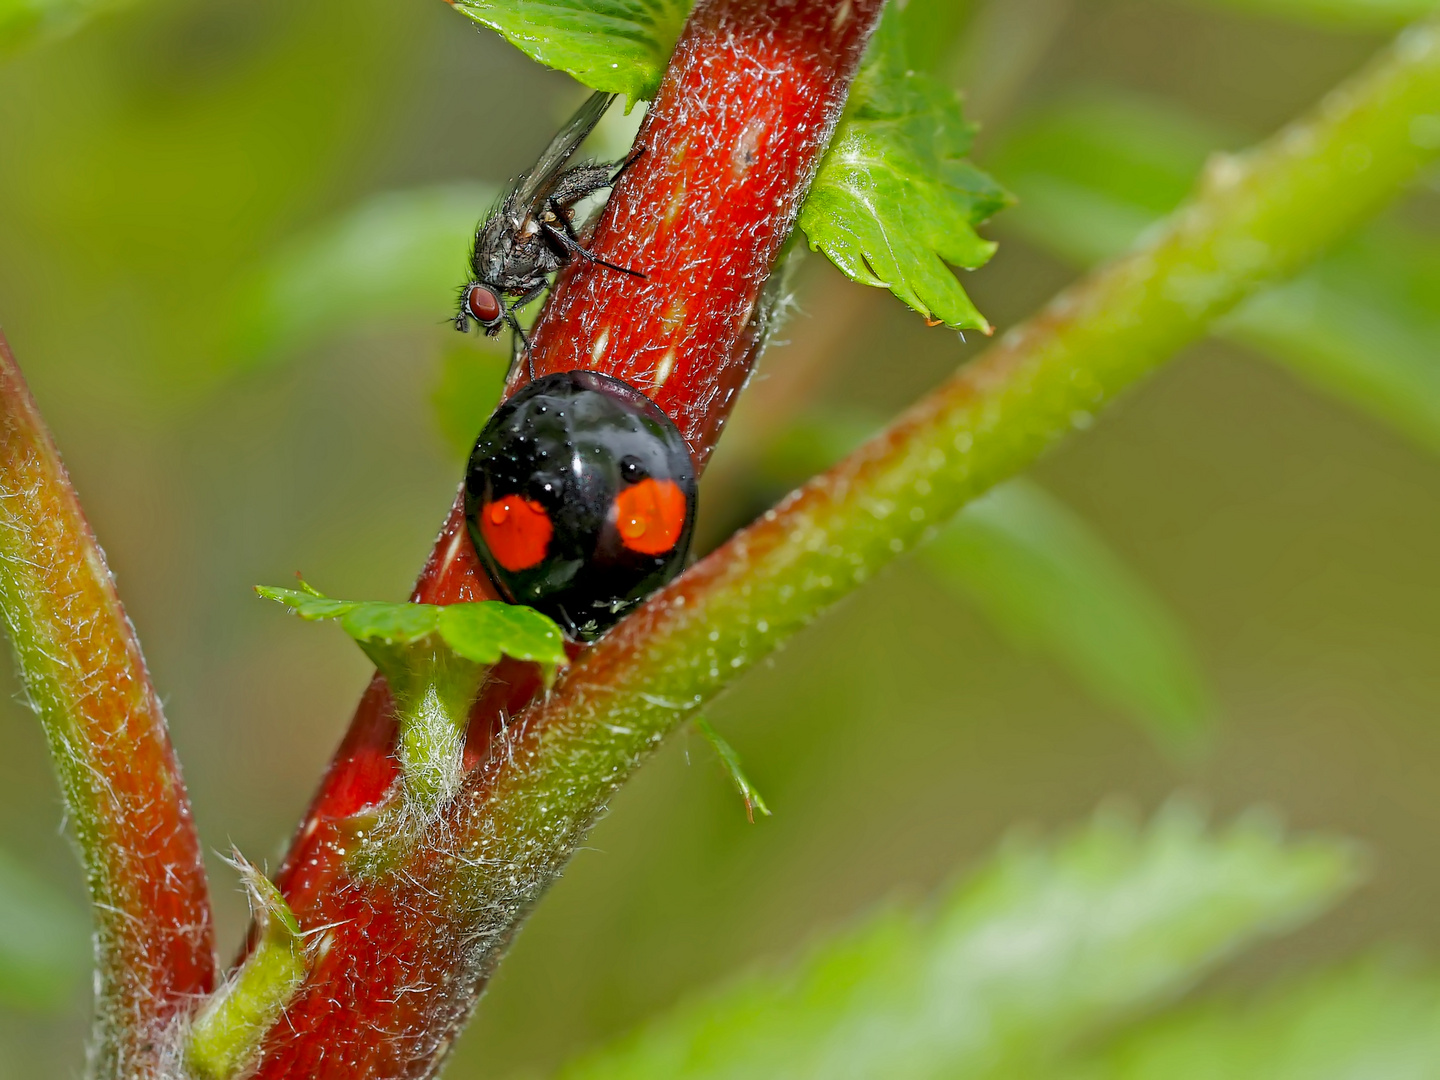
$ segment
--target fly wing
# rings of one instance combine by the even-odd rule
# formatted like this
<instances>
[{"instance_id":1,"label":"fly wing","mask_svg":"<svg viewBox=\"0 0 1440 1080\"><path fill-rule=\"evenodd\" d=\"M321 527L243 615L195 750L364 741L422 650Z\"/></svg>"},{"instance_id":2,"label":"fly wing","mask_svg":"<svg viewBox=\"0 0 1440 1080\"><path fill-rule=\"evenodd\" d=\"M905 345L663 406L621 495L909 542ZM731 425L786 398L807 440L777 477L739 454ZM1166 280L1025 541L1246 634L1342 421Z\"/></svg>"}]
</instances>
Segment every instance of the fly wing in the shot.
<instances>
[{"instance_id":1,"label":"fly wing","mask_svg":"<svg viewBox=\"0 0 1440 1080\"><path fill-rule=\"evenodd\" d=\"M549 144L533 168L518 181L514 195L515 204L531 213L538 212L549 195L564 165L606 112L617 95L613 93L596 92L581 106Z\"/></svg>"}]
</instances>

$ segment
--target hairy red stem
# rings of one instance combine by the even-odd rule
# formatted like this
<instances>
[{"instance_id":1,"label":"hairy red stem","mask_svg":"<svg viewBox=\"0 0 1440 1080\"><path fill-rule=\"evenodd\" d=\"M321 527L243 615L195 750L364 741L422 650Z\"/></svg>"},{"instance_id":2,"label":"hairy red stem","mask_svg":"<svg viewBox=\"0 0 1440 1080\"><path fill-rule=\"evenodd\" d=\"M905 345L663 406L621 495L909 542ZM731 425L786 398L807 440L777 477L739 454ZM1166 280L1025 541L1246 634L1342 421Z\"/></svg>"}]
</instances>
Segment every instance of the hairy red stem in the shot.
<instances>
[{"instance_id":1,"label":"hairy red stem","mask_svg":"<svg viewBox=\"0 0 1440 1080\"><path fill-rule=\"evenodd\" d=\"M95 911L97 980L96 1035L92 1043L92 1070L103 1076L151 1075L163 1027L198 994L210 991L215 979L211 916L200 845L158 697L103 556L56 449L6 341L0 336L0 603L31 701L44 725L82 857Z\"/></svg>"},{"instance_id":2,"label":"hairy red stem","mask_svg":"<svg viewBox=\"0 0 1440 1080\"><path fill-rule=\"evenodd\" d=\"M591 239L597 255L648 274L639 282L580 261L559 280L535 332L532 362L536 375L585 367L624 379L651 395L673 418L703 468L755 357L762 329L756 315L763 287L818 166L881 8L879 0L702 0L692 15L638 138L645 149L610 198ZM304 928L325 927L313 972L267 1043L259 1078L419 1077L434 1072L499 956L490 948L480 963L461 945L470 929L437 891L405 875L383 883L350 879L345 865L354 814L384 801L396 780L395 722L384 680L374 678L288 854L278 882ZM412 597L419 601L447 603L495 596L470 547L457 501ZM495 732L529 703L540 683L533 666L505 663L496 668L472 711L466 765L486 761Z\"/></svg>"}]
</instances>

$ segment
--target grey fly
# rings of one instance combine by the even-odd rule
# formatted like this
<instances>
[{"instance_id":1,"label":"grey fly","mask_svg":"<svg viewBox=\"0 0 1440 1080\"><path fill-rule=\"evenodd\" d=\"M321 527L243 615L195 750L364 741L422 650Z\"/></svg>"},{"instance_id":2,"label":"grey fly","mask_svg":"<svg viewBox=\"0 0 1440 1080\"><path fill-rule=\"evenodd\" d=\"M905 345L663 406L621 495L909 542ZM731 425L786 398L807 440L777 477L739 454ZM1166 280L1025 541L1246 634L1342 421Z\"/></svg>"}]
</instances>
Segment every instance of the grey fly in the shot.
<instances>
[{"instance_id":1,"label":"grey fly","mask_svg":"<svg viewBox=\"0 0 1440 1080\"><path fill-rule=\"evenodd\" d=\"M533 168L519 177L498 205L477 228L471 259L471 278L462 288L454 326L466 332L472 319L490 336L496 336L506 324L511 326L527 354L528 344L515 312L537 298L545 290L549 277L578 257L623 274L643 278L645 274L604 260L586 249L577 235L573 219L575 204L590 194L613 185L644 148L638 146L622 163L565 165L611 105L616 95L596 92L581 106L546 148Z\"/></svg>"}]
</instances>

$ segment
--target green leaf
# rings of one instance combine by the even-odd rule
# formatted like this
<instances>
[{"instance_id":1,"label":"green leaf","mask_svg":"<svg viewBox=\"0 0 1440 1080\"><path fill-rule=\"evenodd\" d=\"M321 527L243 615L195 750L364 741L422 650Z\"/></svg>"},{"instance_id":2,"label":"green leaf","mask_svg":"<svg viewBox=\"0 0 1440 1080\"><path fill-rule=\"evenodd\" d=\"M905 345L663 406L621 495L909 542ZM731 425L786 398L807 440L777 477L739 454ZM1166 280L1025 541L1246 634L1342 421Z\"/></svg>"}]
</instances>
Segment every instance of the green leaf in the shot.
<instances>
[{"instance_id":1,"label":"green leaf","mask_svg":"<svg viewBox=\"0 0 1440 1080\"><path fill-rule=\"evenodd\" d=\"M989 260L996 245L979 237L975 227L1009 202L1009 196L967 160L975 128L964 120L958 93L929 76L910 69L906 62L901 17L890 11L883 20L853 88L847 112L822 163L798 221L812 248L821 250L853 281L887 289L927 319L959 329L991 330L946 264L973 270Z\"/></svg>"},{"instance_id":2,"label":"green leaf","mask_svg":"<svg viewBox=\"0 0 1440 1080\"><path fill-rule=\"evenodd\" d=\"M1212 836L1196 811L1172 805L1143 830L1117 816L1104 816L1056 846L1011 842L982 871L927 913L890 909L784 971L754 975L656 1020L626 1040L562 1070L564 1080L617 1080L864 1076L897 1080L1016 1076L1028 1065L1052 1061L1065 1049L1137 1010L1181 993L1207 971L1261 937L1293 928L1332 903L1356 882L1356 860L1349 846L1327 840L1285 841L1268 821L1252 816Z\"/></svg>"},{"instance_id":3,"label":"green leaf","mask_svg":"<svg viewBox=\"0 0 1440 1080\"><path fill-rule=\"evenodd\" d=\"M1035 484L1013 480L972 503L920 553L924 561L942 581L970 600L1017 645L1055 658L1097 698L1117 706L1171 748L1190 749L1204 732L1213 710L1205 682L1182 627L1165 606L1079 517Z\"/></svg>"},{"instance_id":4,"label":"green leaf","mask_svg":"<svg viewBox=\"0 0 1440 1080\"><path fill-rule=\"evenodd\" d=\"M1273 16L1332 28L1383 30L1397 29L1437 10L1436 0L1188 0L1193 4L1204 4L1255 14Z\"/></svg>"},{"instance_id":5,"label":"green leaf","mask_svg":"<svg viewBox=\"0 0 1440 1080\"><path fill-rule=\"evenodd\" d=\"M1432 972L1407 971L1394 962L1374 960L1275 988L1254 1001L1219 1001L1180 1011L1130 1031L1082 1064L1053 1074L1066 1080L1431 1080L1440 1072L1440 979Z\"/></svg>"},{"instance_id":6,"label":"green leaf","mask_svg":"<svg viewBox=\"0 0 1440 1080\"><path fill-rule=\"evenodd\" d=\"M456 654L477 663L491 666L500 660L502 653L516 659L537 662L551 669L567 663L563 634L554 622L536 610L520 605L492 601L488 602L454 604L439 609L439 631L442 638Z\"/></svg>"},{"instance_id":7,"label":"green leaf","mask_svg":"<svg viewBox=\"0 0 1440 1080\"><path fill-rule=\"evenodd\" d=\"M59 1009L70 1003L90 968L89 923L80 910L9 855L0 850L0 1003L13 1008L41 1010Z\"/></svg>"},{"instance_id":8,"label":"green leaf","mask_svg":"<svg viewBox=\"0 0 1440 1080\"><path fill-rule=\"evenodd\" d=\"M344 630L359 643L383 646L409 646L437 637L458 657L488 667L505 655L543 665L551 671L568 663L563 634L555 622L532 608L493 601L438 605L335 600L318 593L302 581L302 590L257 586L257 594L288 606L297 616L310 621L339 619Z\"/></svg>"},{"instance_id":9,"label":"green leaf","mask_svg":"<svg viewBox=\"0 0 1440 1080\"><path fill-rule=\"evenodd\" d=\"M470 18L496 31L537 62L568 73L591 89L624 94L632 101L652 99L691 6L689 0L454 0L454 6Z\"/></svg>"},{"instance_id":10,"label":"green leaf","mask_svg":"<svg viewBox=\"0 0 1440 1080\"><path fill-rule=\"evenodd\" d=\"M1216 332L1284 366L1307 384L1355 407L1429 449L1440 451L1440 374L1432 358L1440 353L1440 251L1436 236L1381 219L1297 279L1259 295L1216 324ZM1031 120L1002 145L993 164L1021 196L1021 204L1006 220L1033 242L1083 265L1118 254L1184 196L1210 152L1235 140L1178 110L1118 95L1080 96Z\"/></svg>"},{"instance_id":11,"label":"green leaf","mask_svg":"<svg viewBox=\"0 0 1440 1080\"><path fill-rule=\"evenodd\" d=\"M745 803L747 817L753 825L756 809L764 816L771 816L771 812L756 788L744 773L739 755L731 745L704 718L697 718L695 722L697 728L710 743L722 765Z\"/></svg>"},{"instance_id":12,"label":"green leaf","mask_svg":"<svg viewBox=\"0 0 1440 1080\"><path fill-rule=\"evenodd\" d=\"M260 267L240 293L234 333L238 353L253 358L269 358L297 349L335 333L384 322L441 323L455 312L457 290L465 278L467 253L476 225L495 201L497 190L484 184L456 184L380 194L285 244Z\"/></svg>"},{"instance_id":13,"label":"green leaf","mask_svg":"<svg viewBox=\"0 0 1440 1080\"><path fill-rule=\"evenodd\" d=\"M439 608L429 605L406 603L363 602L356 604L340 618L342 629L358 642L392 646L410 645L433 636L437 631Z\"/></svg>"},{"instance_id":14,"label":"green leaf","mask_svg":"<svg viewBox=\"0 0 1440 1080\"><path fill-rule=\"evenodd\" d=\"M255 591L260 597L275 601L288 607L292 613L307 621L317 621L342 617L361 604L356 601L345 601L332 599L317 592L301 579L301 589L295 590L276 587L256 586Z\"/></svg>"},{"instance_id":15,"label":"green leaf","mask_svg":"<svg viewBox=\"0 0 1440 1080\"><path fill-rule=\"evenodd\" d=\"M441 606L428 604L338 601L324 596L302 581L300 590L257 587L259 595L287 605L294 613L307 620L337 619L384 675L393 694L400 735L397 746L407 799L396 832L403 842L408 827L431 818L458 787L462 777L461 757L469 710L488 670L504 656L539 664L547 687L560 667L569 662L562 632L552 620L531 608L491 600Z\"/></svg>"}]
</instances>

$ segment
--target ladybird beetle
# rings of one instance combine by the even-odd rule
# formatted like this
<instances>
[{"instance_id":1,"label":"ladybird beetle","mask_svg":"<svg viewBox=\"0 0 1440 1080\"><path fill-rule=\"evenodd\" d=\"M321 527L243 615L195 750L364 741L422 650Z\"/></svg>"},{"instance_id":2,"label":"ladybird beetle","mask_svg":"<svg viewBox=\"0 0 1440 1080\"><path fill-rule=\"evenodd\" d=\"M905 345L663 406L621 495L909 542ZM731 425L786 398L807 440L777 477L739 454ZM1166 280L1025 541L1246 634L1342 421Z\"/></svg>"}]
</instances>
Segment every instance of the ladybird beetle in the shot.
<instances>
[{"instance_id":1,"label":"ladybird beetle","mask_svg":"<svg viewBox=\"0 0 1440 1080\"><path fill-rule=\"evenodd\" d=\"M698 484L688 447L673 423L651 399L622 381L589 370L551 374L528 384L498 408L479 436L469 459L465 487L465 510L471 539L487 572L507 599L534 607L555 619L575 639L592 641L683 567L691 543Z\"/></svg>"}]
</instances>

